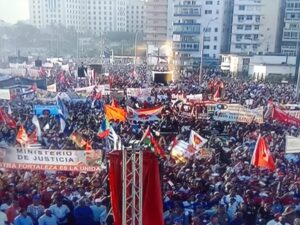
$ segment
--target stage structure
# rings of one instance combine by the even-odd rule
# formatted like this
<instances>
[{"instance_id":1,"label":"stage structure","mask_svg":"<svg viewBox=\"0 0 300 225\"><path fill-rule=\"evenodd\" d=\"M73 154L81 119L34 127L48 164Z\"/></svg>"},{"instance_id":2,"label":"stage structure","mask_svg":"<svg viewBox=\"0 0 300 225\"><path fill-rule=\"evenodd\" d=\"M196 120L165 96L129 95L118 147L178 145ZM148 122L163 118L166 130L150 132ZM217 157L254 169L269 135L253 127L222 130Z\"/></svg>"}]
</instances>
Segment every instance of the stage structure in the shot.
<instances>
[{"instance_id":1,"label":"stage structure","mask_svg":"<svg viewBox=\"0 0 300 225\"><path fill-rule=\"evenodd\" d=\"M140 146L140 148L126 149L122 151L122 225L142 225L143 217L142 213L143 205L143 150Z\"/></svg>"}]
</instances>

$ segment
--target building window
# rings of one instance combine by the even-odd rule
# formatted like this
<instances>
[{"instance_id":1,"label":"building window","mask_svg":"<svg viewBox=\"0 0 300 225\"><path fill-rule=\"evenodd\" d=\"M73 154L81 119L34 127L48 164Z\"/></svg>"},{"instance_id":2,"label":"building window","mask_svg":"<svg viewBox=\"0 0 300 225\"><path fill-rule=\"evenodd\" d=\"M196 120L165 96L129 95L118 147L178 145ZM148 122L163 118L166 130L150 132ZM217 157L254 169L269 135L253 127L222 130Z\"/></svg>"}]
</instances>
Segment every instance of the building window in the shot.
<instances>
[{"instance_id":1,"label":"building window","mask_svg":"<svg viewBox=\"0 0 300 225\"><path fill-rule=\"evenodd\" d=\"M251 30L252 28L252 26L250 25L246 25L245 28L245 30Z\"/></svg>"},{"instance_id":2,"label":"building window","mask_svg":"<svg viewBox=\"0 0 300 225\"><path fill-rule=\"evenodd\" d=\"M251 40L251 35L250 34L246 34L245 37L246 40Z\"/></svg>"},{"instance_id":3,"label":"building window","mask_svg":"<svg viewBox=\"0 0 300 225\"><path fill-rule=\"evenodd\" d=\"M255 30L259 30L259 25L255 25L254 28Z\"/></svg>"},{"instance_id":4,"label":"building window","mask_svg":"<svg viewBox=\"0 0 300 225\"><path fill-rule=\"evenodd\" d=\"M208 5L212 5L213 3L213 1L206 1L206 3L204 4Z\"/></svg>"},{"instance_id":5,"label":"building window","mask_svg":"<svg viewBox=\"0 0 300 225\"><path fill-rule=\"evenodd\" d=\"M218 28L215 28L215 32L218 32Z\"/></svg>"},{"instance_id":6,"label":"building window","mask_svg":"<svg viewBox=\"0 0 300 225\"><path fill-rule=\"evenodd\" d=\"M254 34L253 38L254 40L258 40L258 34Z\"/></svg>"},{"instance_id":7,"label":"building window","mask_svg":"<svg viewBox=\"0 0 300 225\"><path fill-rule=\"evenodd\" d=\"M204 37L204 41L210 41L210 37Z\"/></svg>"},{"instance_id":8,"label":"building window","mask_svg":"<svg viewBox=\"0 0 300 225\"><path fill-rule=\"evenodd\" d=\"M240 5L239 8L239 10L244 11L245 9L245 5Z\"/></svg>"},{"instance_id":9,"label":"building window","mask_svg":"<svg viewBox=\"0 0 300 225\"><path fill-rule=\"evenodd\" d=\"M237 30L243 30L243 25L237 25Z\"/></svg>"},{"instance_id":10,"label":"building window","mask_svg":"<svg viewBox=\"0 0 300 225\"><path fill-rule=\"evenodd\" d=\"M215 44L214 46L214 50L217 50L217 46Z\"/></svg>"},{"instance_id":11,"label":"building window","mask_svg":"<svg viewBox=\"0 0 300 225\"><path fill-rule=\"evenodd\" d=\"M239 15L238 18L239 23L240 22L244 21L244 16L243 15Z\"/></svg>"},{"instance_id":12,"label":"building window","mask_svg":"<svg viewBox=\"0 0 300 225\"><path fill-rule=\"evenodd\" d=\"M238 34L236 36L236 41L241 41L241 40L243 36L244 35Z\"/></svg>"},{"instance_id":13,"label":"building window","mask_svg":"<svg viewBox=\"0 0 300 225\"><path fill-rule=\"evenodd\" d=\"M214 41L217 41L218 39L216 35L214 38Z\"/></svg>"},{"instance_id":14,"label":"building window","mask_svg":"<svg viewBox=\"0 0 300 225\"><path fill-rule=\"evenodd\" d=\"M210 46L208 45L204 45L203 48L206 49L210 49Z\"/></svg>"},{"instance_id":15,"label":"building window","mask_svg":"<svg viewBox=\"0 0 300 225\"><path fill-rule=\"evenodd\" d=\"M251 15L247 15L246 18L246 20L252 20L253 18L253 16Z\"/></svg>"},{"instance_id":16,"label":"building window","mask_svg":"<svg viewBox=\"0 0 300 225\"><path fill-rule=\"evenodd\" d=\"M256 22L260 22L260 16L255 16L255 18Z\"/></svg>"},{"instance_id":17,"label":"building window","mask_svg":"<svg viewBox=\"0 0 300 225\"><path fill-rule=\"evenodd\" d=\"M237 49L241 49L241 44L236 44L235 47Z\"/></svg>"},{"instance_id":18,"label":"building window","mask_svg":"<svg viewBox=\"0 0 300 225\"><path fill-rule=\"evenodd\" d=\"M205 14L212 14L212 10L205 10Z\"/></svg>"}]
</instances>

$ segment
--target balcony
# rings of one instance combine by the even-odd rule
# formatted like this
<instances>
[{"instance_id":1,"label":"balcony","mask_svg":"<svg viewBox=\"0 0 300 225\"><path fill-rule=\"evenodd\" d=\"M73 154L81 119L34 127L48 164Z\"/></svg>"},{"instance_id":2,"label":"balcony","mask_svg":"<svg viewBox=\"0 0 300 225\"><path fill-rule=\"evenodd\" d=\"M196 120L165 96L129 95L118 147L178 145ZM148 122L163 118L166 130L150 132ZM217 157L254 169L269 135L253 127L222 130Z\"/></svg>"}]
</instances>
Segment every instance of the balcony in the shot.
<instances>
[{"instance_id":1,"label":"balcony","mask_svg":"<svg viewBox=\"0 0 300 225\"><path fill-rule=\"evenodd\" d=\"M174 29L173 34L200 34L200 29L201 31L200 26L201 28L200 24L184 24L178 25L174 24Z\"/></svg>"},{"instance_id":2,"label":"balcony","mask_svg":"<svg viewBox=\"0 0 300 225\"><path fill-rule=\"evenodd\" d=\"M173 46L174 51L185 52L199 52L200 55L199 41L198 43L192 42L175 42Z\"/></svg>"},{"instance_id":3,"label":"balcony","mask_svg":"<svg viewBox=\"0 0 300 225\"><path fill-rule=\"evenodd\" d=\"M183 6L185 7L177 7L177 8L175 7L174 15L175 17L178 16L193 16L191 17L201 16L201 7L197 7L193 6L194 7L189 7Z\"/></svg>"}]
</instances>

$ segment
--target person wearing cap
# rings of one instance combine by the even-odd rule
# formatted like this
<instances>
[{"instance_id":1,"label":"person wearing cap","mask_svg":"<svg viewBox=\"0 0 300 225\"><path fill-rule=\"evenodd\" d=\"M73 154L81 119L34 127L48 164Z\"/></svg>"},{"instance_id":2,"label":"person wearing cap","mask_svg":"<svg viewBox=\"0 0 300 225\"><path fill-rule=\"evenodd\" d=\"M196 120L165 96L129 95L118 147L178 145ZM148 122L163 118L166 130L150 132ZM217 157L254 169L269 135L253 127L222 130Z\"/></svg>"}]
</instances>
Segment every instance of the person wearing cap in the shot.
<instances>
[{"instance_id":1,"label":"person wearing cap","mask_svg":"<svg viewBox=\"0 0 300 225\"><path fill-rule=\"evenodd\" d=\"M27 212L29 216L30 216L32 220L34 225L38 225L38 220L40 216L42 216L45 209L43 205L40 204L41 197L39 195L35 195L34 197L33 195L33 204L29 205L27 208Z\"/></svg>"},{"instance_id":2,"label":"person wearing cap","mask_svg":"<svg viewBox=\"0 0 300 225\"><path fill-rule=\"evenodd\" d=\"M101 199L97 198L99 199L95 199L95 204L89 207L92 209L93 213L93 215L94 225L101 225L105 224L105 222L107 215L107 211L106 206L103 205Z\"/></svg>"},{"instance_id":3,"label":"person wearing cap","mask_svg":"<svg viewBox=\"0 0 300 225\"><path fill-rule=\"evenodd\" d=\"M57 219L52 214L51 210L50 209L46 209L45 208L44 213L38 220L38 225L57 225Z\"/></svg>"},{"instance_id":4,"label":"person wearing cap","mask_svg":"<svg viewBox=\"0 0 300 225\"><path fill-rule=\"evenodd\" d=\"M54 216L55 216L57 220L57 224L60 225L67 225L68 223L68 216L70 212L70 210L63 202L61 197L57 197L56 199L56 203L50 206L50 208L49 208Z\"/></svg>"},{"instance_id":5,"label":"person wearing cap","mask_svg":"<svg viewBox=\"0 0 300 225\"><path fill-rule=\"evenodd\" d=\"M21 208L20 213L15 219L13 224L16 225L33 225L32 219L27 215L27 213L26 209L22 209Z\"/></svg>"}]
</instances>

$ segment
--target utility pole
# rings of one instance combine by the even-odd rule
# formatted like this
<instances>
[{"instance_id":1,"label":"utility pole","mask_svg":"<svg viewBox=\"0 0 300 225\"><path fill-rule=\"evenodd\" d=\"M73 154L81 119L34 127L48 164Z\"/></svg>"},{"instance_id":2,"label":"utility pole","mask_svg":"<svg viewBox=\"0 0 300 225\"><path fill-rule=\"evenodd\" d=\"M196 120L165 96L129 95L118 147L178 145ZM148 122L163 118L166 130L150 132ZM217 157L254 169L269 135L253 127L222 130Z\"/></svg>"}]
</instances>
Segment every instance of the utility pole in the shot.
<instances>
[{"instance_id":1,"label":"utility pole","mask_svg":"<svg viewBox=\"0 0 300 225\"><path fill-rule=\"evenodd\" d=\"M299 43L300 37L300 33L298 30L298 36L296 48L296 56L295 73L295 78L297 78L296 93L295 97L297 102L298 102L299 98L299 94L300 82L299 72L300 56L300 48Z\"/></svg>"}]
</instances>

